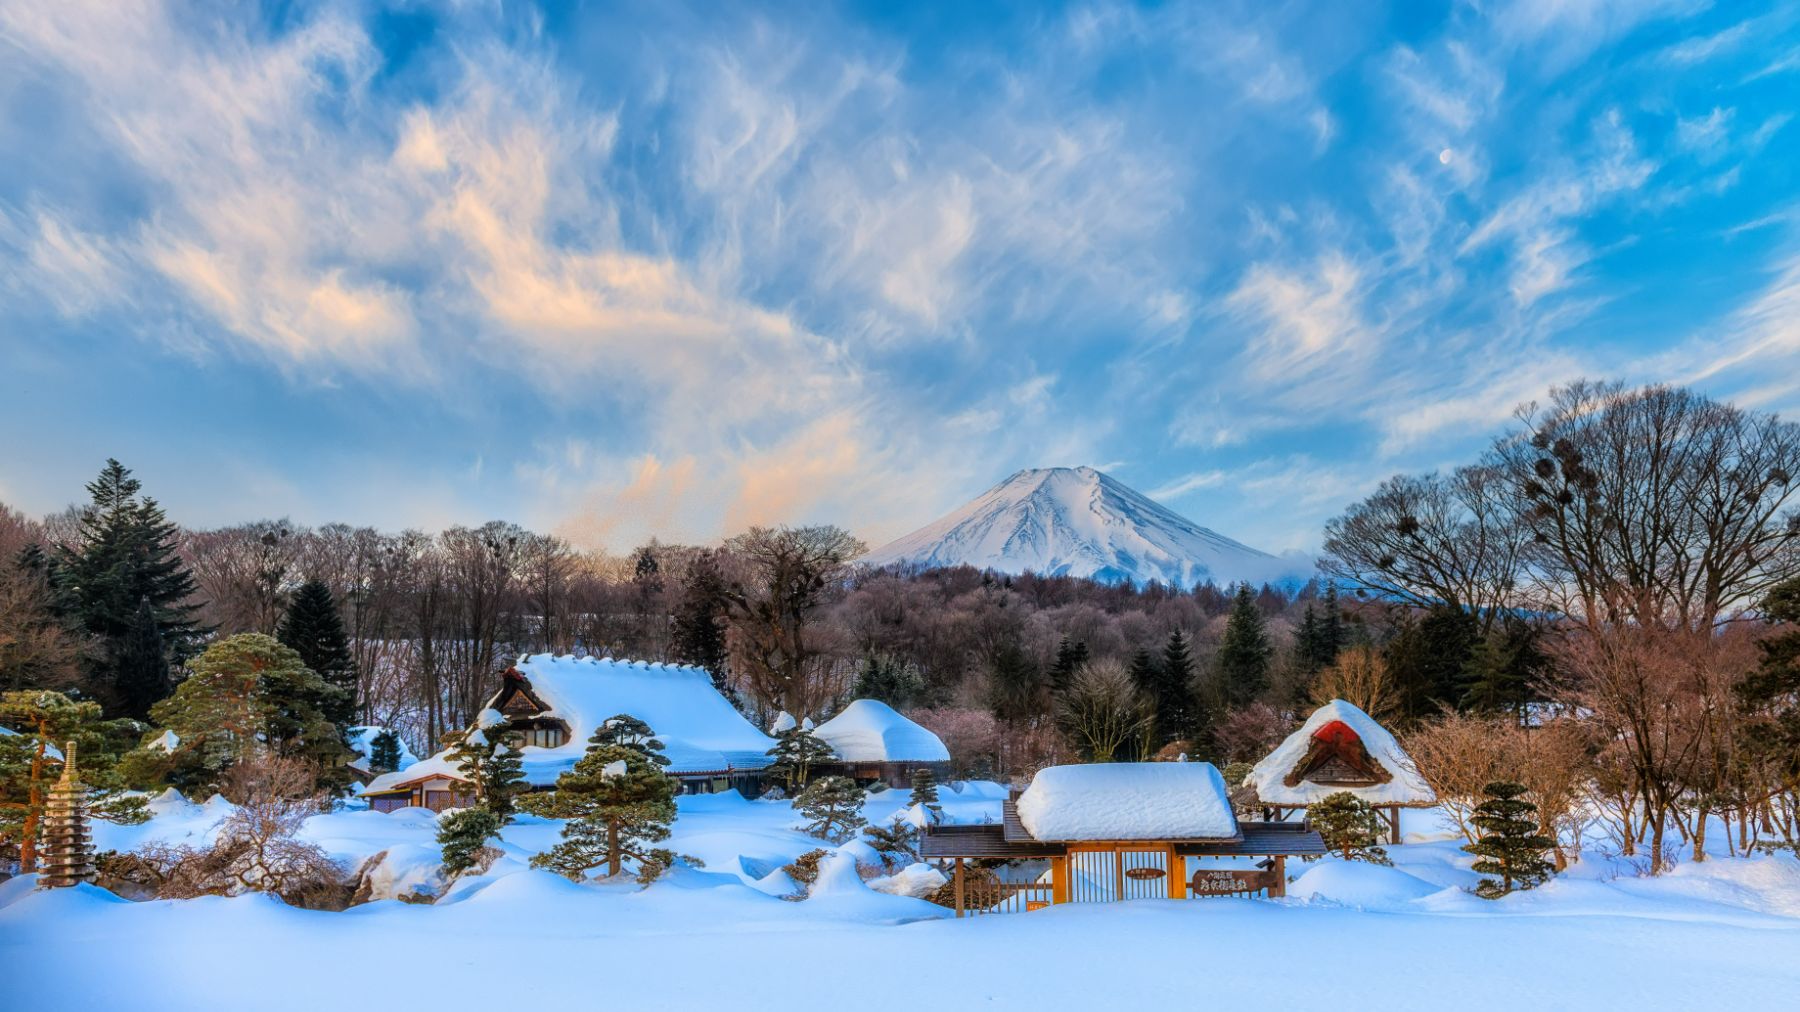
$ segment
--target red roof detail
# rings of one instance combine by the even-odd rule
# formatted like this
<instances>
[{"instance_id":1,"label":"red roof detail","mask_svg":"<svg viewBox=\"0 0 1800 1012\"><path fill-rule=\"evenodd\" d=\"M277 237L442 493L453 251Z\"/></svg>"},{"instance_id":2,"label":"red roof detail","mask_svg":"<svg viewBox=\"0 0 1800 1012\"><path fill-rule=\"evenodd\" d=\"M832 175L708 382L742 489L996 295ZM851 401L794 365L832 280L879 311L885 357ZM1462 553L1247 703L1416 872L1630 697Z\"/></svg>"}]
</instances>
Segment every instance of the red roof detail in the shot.
<instances>
[{"instance_id":1,"label":"red roof detail","mask_svg":"<svg viewBox=\"0 0 1800 1012\"><path fill-rule=\"evenodd\" d=\"M1360 743L1360 737L1344 721L1335 720L1321 726L1311 735L1314 741L1324 742L1336 747L1340 747L1353 743Z\"/></svg>"}]
</instances>

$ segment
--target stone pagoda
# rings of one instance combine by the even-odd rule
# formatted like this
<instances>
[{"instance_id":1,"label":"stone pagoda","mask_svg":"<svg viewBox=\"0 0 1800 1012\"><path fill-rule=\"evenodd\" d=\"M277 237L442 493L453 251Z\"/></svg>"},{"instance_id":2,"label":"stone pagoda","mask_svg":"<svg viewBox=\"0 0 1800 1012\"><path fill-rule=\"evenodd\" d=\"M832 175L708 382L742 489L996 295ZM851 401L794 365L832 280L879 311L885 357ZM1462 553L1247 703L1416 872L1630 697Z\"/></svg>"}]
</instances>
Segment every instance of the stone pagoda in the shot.
<instances>
[{"instance_id":1,"label":"stone pagoda","mask_svg":"<svg viewBox=\"0 0 1800 1012\"><path fill-rule=\"evenodd\" d=\"M93 852L86 807L87 789L77 778L75 742L65 745L62 775L50 792L43 821L40 839L40 886L46 888L68 887L94 881Z\"/></svg>"}]
</instances>

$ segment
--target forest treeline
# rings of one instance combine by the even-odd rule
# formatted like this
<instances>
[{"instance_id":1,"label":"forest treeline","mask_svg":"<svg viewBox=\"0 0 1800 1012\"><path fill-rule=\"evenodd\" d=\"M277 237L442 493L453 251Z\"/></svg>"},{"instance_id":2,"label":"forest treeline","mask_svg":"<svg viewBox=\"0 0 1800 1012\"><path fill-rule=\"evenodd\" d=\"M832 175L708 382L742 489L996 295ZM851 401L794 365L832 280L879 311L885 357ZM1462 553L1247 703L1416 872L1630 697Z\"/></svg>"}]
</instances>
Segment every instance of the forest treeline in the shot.
<instances>
[{"instance_id":1,"label":"forest treeline","mask_svg":"<svg viewBox=\"0 0 1800 1012\"><path fill-rule=\"evenodd\" d=\"M1668 831L1703 840L1709 815L1732 817L1745 846L1761 835L1793 840L1800 769L1800 671L1792 626L1800 617L1800 520L1794 508L1800 441L1795 425L1677 388L1574 383L1527 407L1469 464L1447 472L1394 476L1326 525L1319 579L1298 588L1111 586L1073 578L860 568L861 542L839 527L753 528L712 547L649 543L624 556L595 553L503 521L430 533L263 520L207 531L177 526L119 462L108 462L79 506L39 519L0 506L0 689L55 690L147 735L205 644L236 633L265 633L297 647L324 683L307 705L343 733L353 724L392 727L418 752L469 721L508 656L531 651L582 652L701 665L763 727L779 712L821 717L858 695L884 699L941 734L964 773L1010 776L1056 761L1195 756L1227 764L1256 760L1318 702L1343 697L1400 730L1444 793L1477 768L1529 767L1529 751L1557 740L1568 785L1528 784L1548 824L1576 809L1608 811L1627 852L1640 842L1660 865Z\"/></svg>"}]
</instances>

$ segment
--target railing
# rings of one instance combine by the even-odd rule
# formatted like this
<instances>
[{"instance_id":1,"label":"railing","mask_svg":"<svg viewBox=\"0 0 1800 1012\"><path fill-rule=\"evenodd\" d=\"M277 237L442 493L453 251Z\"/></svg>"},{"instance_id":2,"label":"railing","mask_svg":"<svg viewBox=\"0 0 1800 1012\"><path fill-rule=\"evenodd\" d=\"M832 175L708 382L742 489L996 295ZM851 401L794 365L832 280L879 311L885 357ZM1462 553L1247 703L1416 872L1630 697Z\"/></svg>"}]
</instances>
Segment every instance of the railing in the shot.
<instances>
[{"instance_id":1,"label":"railing","mask_svg":"<svg viewBox=\"0 0 1800 1012\"><path fill-rule=\"evenodd\" d=\"M969 915L1008 913L1019 913L1050 906L1053 900L1053 888L1050 884L1030 883L1013 883L971 880L965 883L965 912Z\"/></svg>"}]
</instances>

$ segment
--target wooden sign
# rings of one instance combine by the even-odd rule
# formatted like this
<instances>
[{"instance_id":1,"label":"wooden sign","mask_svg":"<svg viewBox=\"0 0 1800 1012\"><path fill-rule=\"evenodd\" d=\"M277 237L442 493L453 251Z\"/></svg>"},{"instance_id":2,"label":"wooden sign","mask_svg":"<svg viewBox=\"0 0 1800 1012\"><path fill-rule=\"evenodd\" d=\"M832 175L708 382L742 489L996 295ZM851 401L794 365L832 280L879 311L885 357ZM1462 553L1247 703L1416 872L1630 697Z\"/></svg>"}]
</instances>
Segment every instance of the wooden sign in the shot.
<instances>
[{"instance_id":1,"label":"wooden sign","mask_svg":"<svg viewBox=\"0 0 1800 1012\"><path fill-rule=\"evenodd\" d=\"M1162 868L1154 867L1134 867L1123 870L1125 877L1135 880L1144 881L1162 878L1166 874Z\"/></svg>"},{"instance_id":2,"label":"wooden sign","mask_svg":"<svg viewBox=\"0 0 1800 1012\"><path fill-rule=\"evenodd\" d=\"M1051 904L1044 901L1032 900L1026 901L1026 911L1029 912L1043 909Z\"/></svg>"},{"instance_id":3,"label":"wooden sign","mask_svg":"<svg viewBox=\"0 0 1800 1012\"><path fill-rule=\"evenodd\" d=\"M1241 869L1219 868L1198 870L1190 883L1191 894L1196 895L1227 895L1260 891L1276 885L1276 872Z\"/></svg>"}]
</instances>

